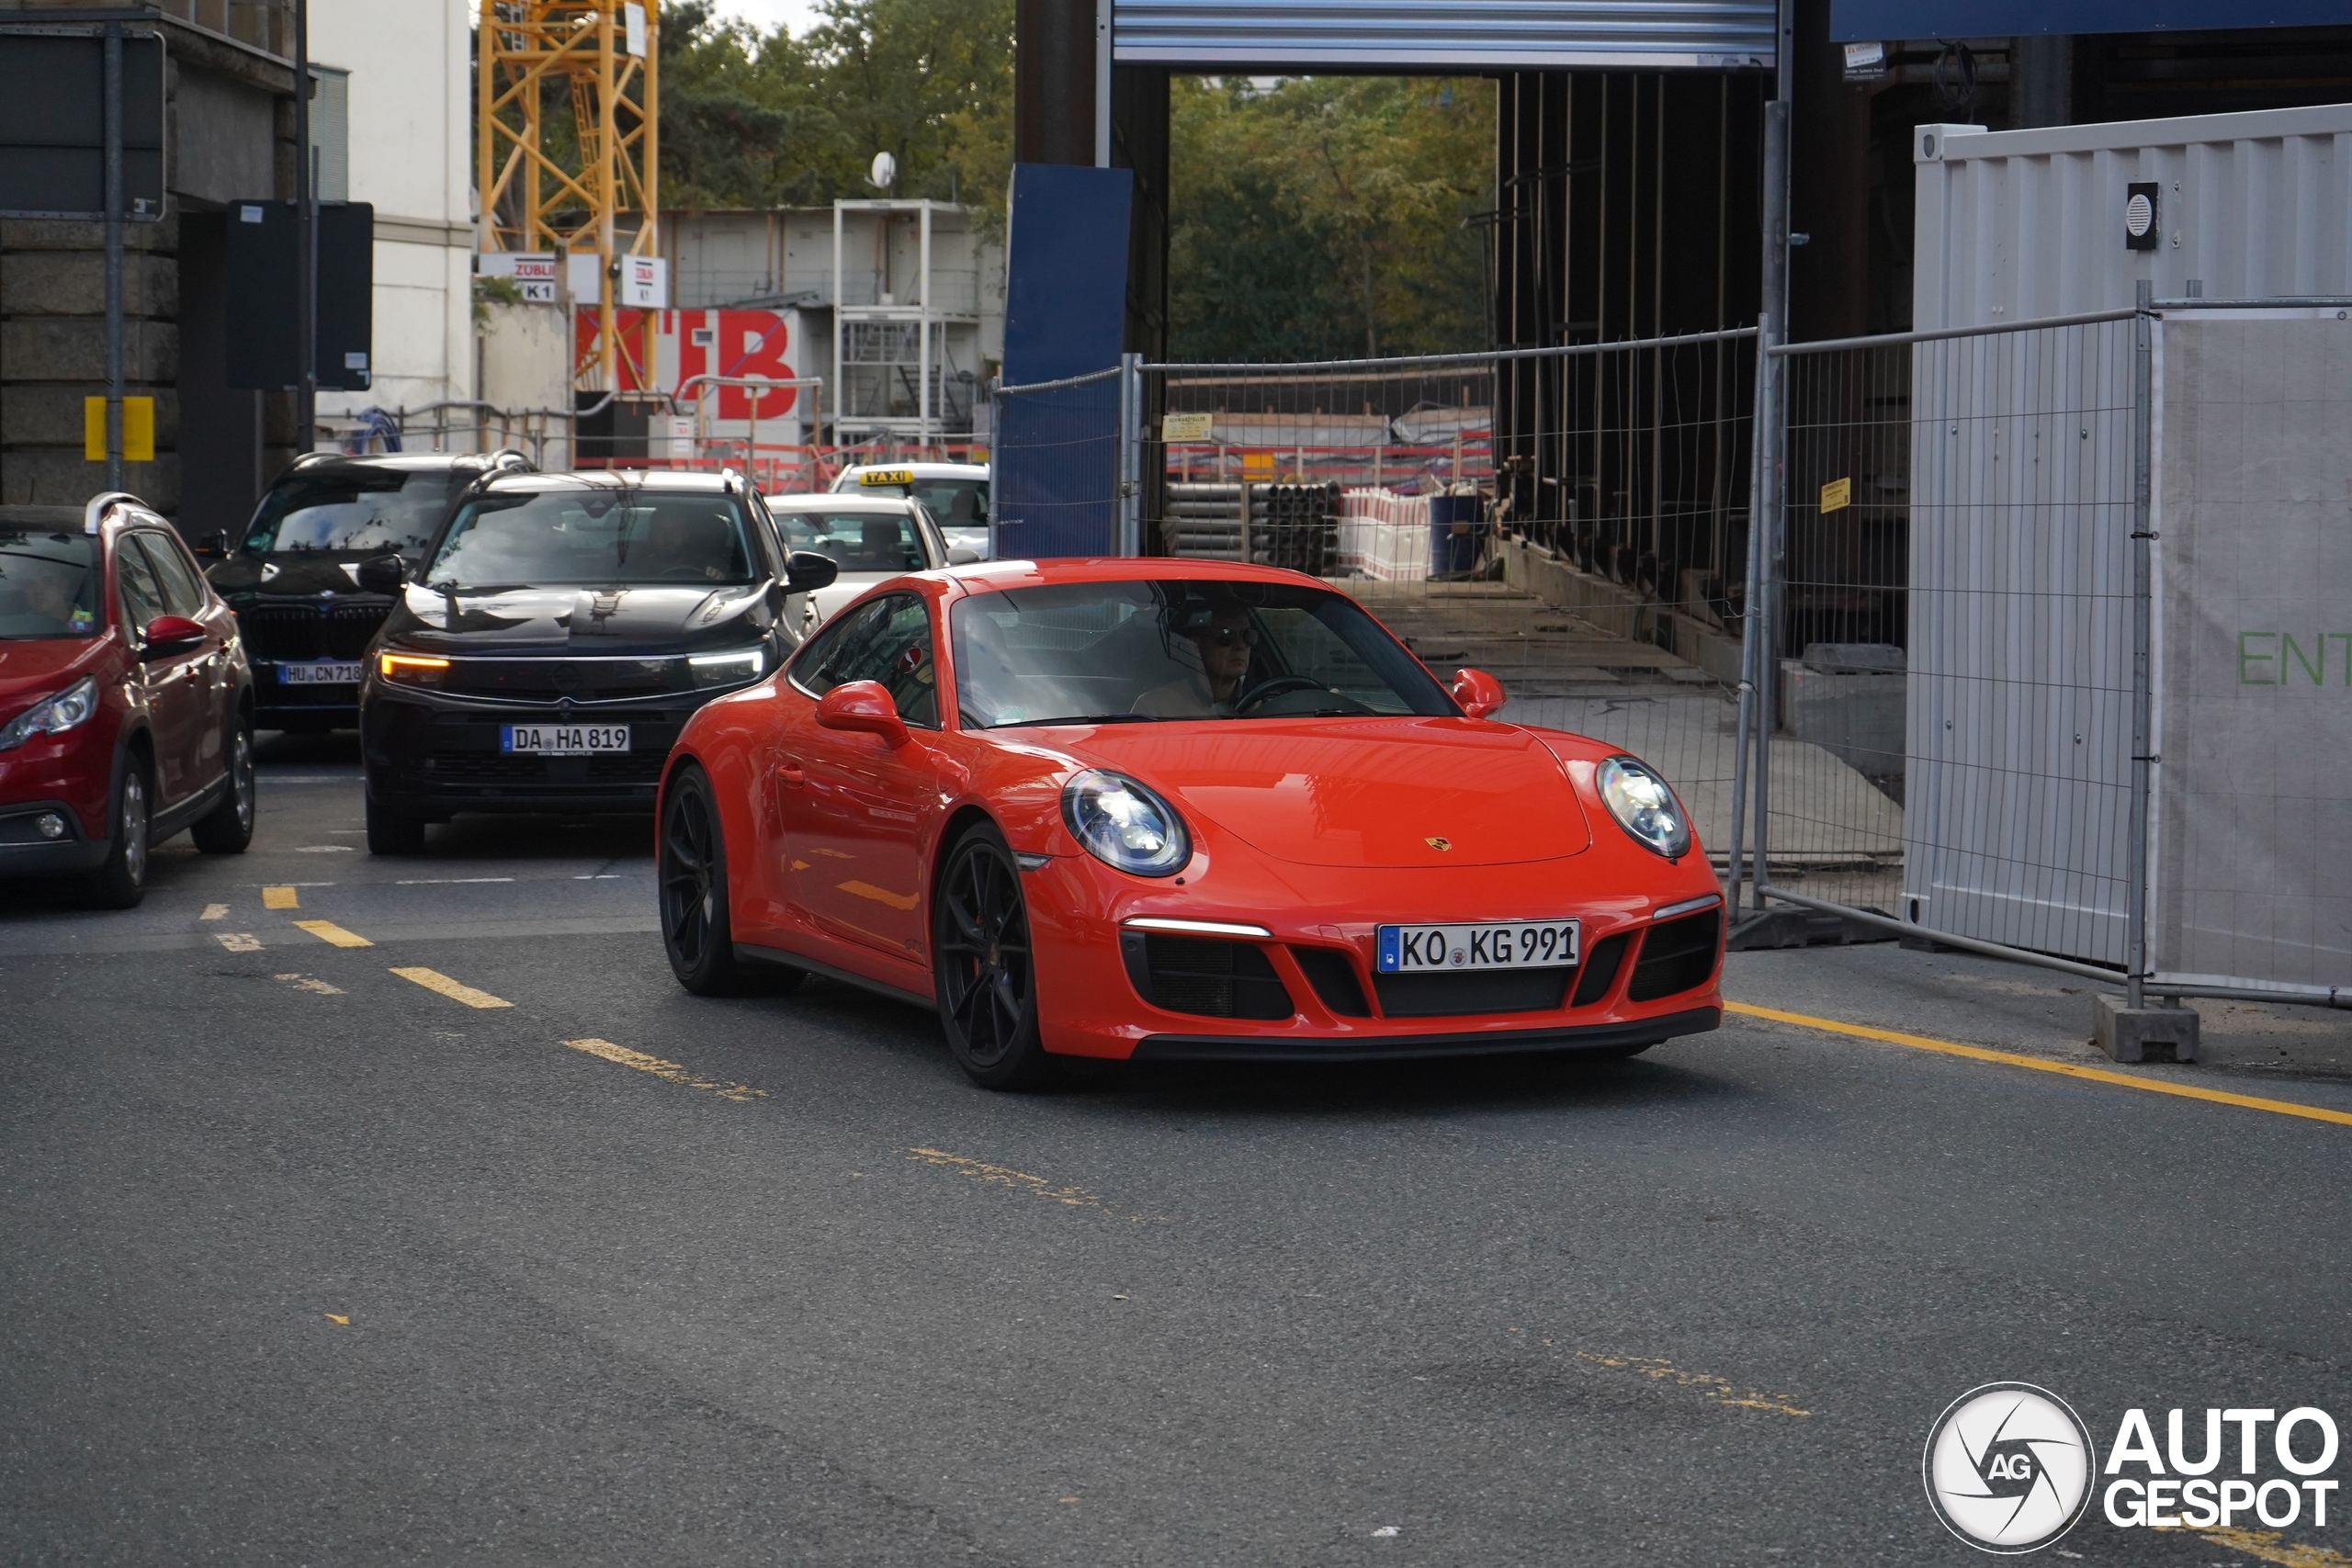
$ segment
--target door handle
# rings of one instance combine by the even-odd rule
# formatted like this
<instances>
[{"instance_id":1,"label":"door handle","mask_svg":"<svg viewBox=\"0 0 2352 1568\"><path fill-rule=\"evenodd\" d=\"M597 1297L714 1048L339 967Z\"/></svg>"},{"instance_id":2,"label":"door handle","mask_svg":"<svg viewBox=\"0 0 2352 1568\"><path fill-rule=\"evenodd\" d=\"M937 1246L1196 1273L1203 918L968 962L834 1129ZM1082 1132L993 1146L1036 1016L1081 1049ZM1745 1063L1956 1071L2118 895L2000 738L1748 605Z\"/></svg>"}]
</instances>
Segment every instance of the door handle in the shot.
<instances>
[{"instance_id":1,"label":"door handle","mask_svg":"<svg viewBox=\"0 0 2352 1568\"><path fill-rule=\"evenodd\" d=\"M796 761L786 761L778 765L777 775L781 783L788 786L798 786L806 784L806 774L802 766Z\"/></svg>"}]
</instances>

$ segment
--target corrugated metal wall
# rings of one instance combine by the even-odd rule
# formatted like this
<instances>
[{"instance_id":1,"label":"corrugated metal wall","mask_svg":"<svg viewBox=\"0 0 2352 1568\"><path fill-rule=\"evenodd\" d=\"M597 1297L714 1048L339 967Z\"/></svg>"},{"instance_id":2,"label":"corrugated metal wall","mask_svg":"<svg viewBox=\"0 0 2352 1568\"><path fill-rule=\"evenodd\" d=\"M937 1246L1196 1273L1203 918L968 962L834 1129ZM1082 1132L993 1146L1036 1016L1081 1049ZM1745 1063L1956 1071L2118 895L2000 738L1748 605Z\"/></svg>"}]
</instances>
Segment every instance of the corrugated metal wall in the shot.
<instances>
[{"instance_id":1,"label":"corrugated metal wall","mask_svg":"<svg viewBox=\"0 0 2352 1568\"><path fill-rule=\"evenodd\" d=\"M1922 331L2132 306L2137 279L2153 279L2158 299L2182 299L2194 279L2209 299L2352 293L2352 104L2324 107L1988 133L1968 126L1920 126L1912 134L1917 195L1914 328ZM2156 185L2154 249L2128 249L2124 211L2132 184Z\"/></svg>"},{"instance_id":2,"label":"corrugated metal wall","mask_svg":"<svg viewBox=\"0 0 2352 1568\"><path fill-rule=\"evenodd\" d=\"M1363 69L1515 68L1718 69L1772 65L1774 9L1771 0L1114 0L1114 59L1121 65L1153 64L1202 69L1343 67Z\"/></svg>"}]
</instances>

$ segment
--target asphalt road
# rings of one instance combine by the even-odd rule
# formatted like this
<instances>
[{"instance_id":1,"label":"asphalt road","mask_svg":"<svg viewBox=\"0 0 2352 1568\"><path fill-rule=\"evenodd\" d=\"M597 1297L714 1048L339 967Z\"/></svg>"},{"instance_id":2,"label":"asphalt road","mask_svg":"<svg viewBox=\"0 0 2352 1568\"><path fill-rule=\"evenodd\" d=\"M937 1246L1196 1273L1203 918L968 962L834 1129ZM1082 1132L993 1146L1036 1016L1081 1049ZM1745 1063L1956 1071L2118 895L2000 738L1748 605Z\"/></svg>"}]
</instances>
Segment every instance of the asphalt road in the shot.
<instances>
[{"instance_id":1,"label":"asphalt road","mask_svg":"<svg viewBox=\"0 0 2352 1568\"><path fill-rule=\"evenodd\" d=\"M702 1001L674 986L652 933L650 831L644 823L457 823L415 861L368 858L347 740L266 745L259 837L239 860L164 847L144 908L100 916L0 886L0 1553L20 1563L1342 1564L1976 1562L1925 1504L1920 1448L1938 1412L1975 1384L2021 1379L2060 1393L2107 1448L2127 1407L2315 1406L2352 1426L2352 1124L2159 1091L2155 1084L2352 1113L2352 1030L2323 1014L2214 1009L2211 1063L2085 1077L1748 1017L1627 1063L1090 1073L1049 1094L1003 1098L967 1087L925 1014L817 981L790 996ZM1730 996L1775 1010L2087 1066L2088 996L2046 974L1881 946L1736 956ZM2094 1513L2059 1549L2092 1564L2352 1562L2341 1517L2280 1536L2116 1529Z\"/></svg>"}]
</instances>

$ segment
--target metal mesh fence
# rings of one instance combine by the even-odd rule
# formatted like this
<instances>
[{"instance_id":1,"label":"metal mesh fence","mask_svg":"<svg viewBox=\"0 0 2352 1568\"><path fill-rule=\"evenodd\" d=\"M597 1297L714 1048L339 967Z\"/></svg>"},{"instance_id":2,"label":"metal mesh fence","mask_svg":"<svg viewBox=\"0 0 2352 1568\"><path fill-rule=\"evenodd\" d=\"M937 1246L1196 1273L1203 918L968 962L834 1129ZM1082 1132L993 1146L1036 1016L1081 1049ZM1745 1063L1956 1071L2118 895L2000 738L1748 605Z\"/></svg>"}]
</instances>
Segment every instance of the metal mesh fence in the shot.
<instances>
[{"instance_id":1,"label":"metal mesh fence","mask_svg":"<svg viewBox=\"0 0 2352 1568\"><path fill-rule=\"evenodd\" d=\"M1510 719L1600 738L1657 765L1685 796L1707 849L1720 860L1729 848L1738 734L1736 703L1754 396L1753 332L1611 345L1317 365L1147 367L1137 405L1160 412L1140 435L1146 547L1174 555L1279 565L1320 577L1362 601L1444 679L1465 666L1493 673L1510 694Z\"/></svg>"},{"instance_id":2,"label":"metal mesh fence","mask_svg":"<svg viewBox=\"0 0 2352 1568\"><path fill-rule=\"evenodd\" d=\"M1120 370L1113 369L1089 376L997 389L993 408L991 553L997 557L1032 558L1117 554L1122 451L1122 412L1126 397Z\"/></svg>"},{"instance_id":3,"label":"metal mesh fence","mask_svg":"<svg viewBox=\"0 0 2352 1568\"><path fill-rule=\"evenodd\" d=\"M1785 351L1786 540L1773 603L1770 764L1762 827L1773 887L1891 914L1935 931L2111 964L2126 962L2132 839L2134 440L2133 322L2126 318L2019 331Z\"/></svg>"}]
</instances>

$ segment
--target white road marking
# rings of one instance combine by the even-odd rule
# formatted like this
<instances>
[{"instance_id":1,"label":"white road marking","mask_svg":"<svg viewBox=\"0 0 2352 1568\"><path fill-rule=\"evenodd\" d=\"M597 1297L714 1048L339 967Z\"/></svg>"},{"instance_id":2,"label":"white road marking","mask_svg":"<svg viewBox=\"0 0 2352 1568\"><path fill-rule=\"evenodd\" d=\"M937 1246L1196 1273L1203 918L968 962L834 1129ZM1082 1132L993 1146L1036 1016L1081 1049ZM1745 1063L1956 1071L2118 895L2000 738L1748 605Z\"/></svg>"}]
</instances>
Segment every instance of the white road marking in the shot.
<instances>
[{"instance_id":1,"label":"white road marking","mask_svg":"<svg viewBox=\"0 0 2352 1568\"><path fill-rule=\"evenodd\" d=\"M214 920L225 918L228 913L228 906L224 903L212 903L207 905L199 918L203 920Z\"/></svg>"},{"instance_id":2,"label":"white road marking","mask_svg":"<svg viewBox=\"0 0 2352 1568\"><path fill-rule=\"evenodd\" d=\"M233 953L246 953L262 951L262 943L251 933L216 933L216 940L227 950Z\"/></svg>"}]
</instances>

